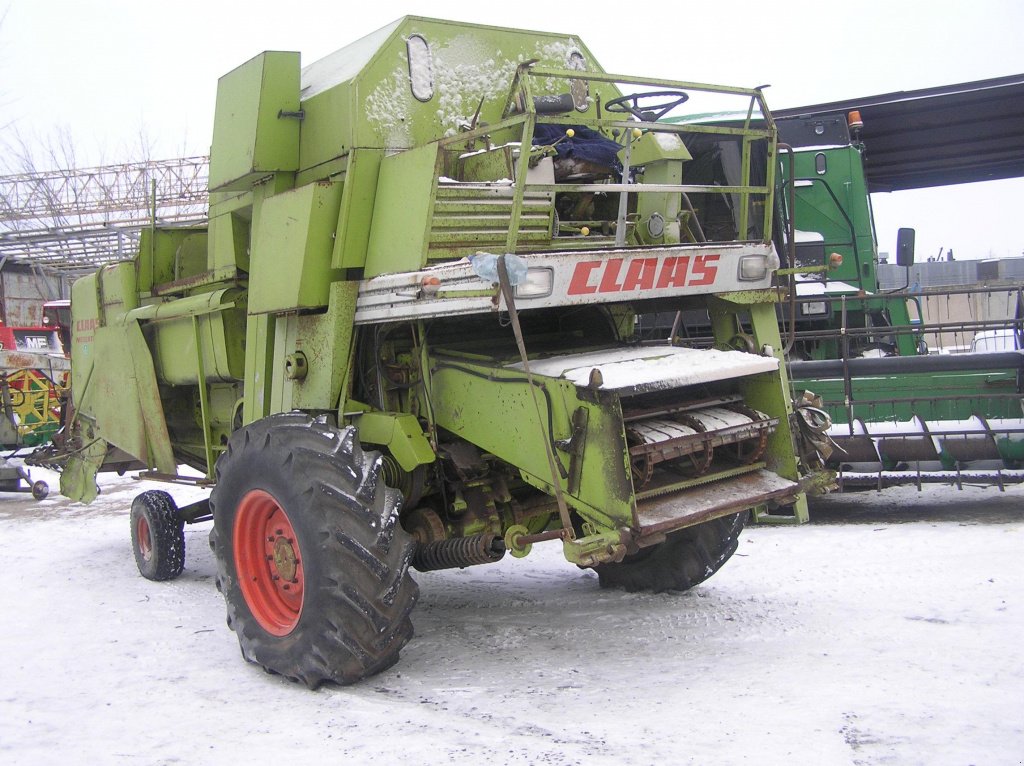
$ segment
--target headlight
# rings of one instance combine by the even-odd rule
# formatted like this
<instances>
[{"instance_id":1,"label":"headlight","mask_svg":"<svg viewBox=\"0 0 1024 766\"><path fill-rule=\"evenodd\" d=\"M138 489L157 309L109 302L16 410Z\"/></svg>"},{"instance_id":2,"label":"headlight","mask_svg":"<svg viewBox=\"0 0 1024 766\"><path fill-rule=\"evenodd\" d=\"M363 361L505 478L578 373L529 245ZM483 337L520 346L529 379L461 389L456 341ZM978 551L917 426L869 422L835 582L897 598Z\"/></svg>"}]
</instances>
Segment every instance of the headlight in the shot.
<instances>
[{"instance_id":1,"label":"headlight","mask_svg":"<svg viewBox=\"0 0 1024 766\"><path fill-rule=\"evenodd\" d=\"M771 265L769 259L762 255L751 255L747 256L743 256L739 259L738 274L738 279L742 281L760 281L765 279L768 275Z\"/></svg>"},{"instance_id":2,"label":"headlight","mask_svg":"<svg viewBox=\"0 0 1024 766\"><path fill-rule=\"evenodd\" d=\"M813 301L813 302L800 303L800 313L804 316L822 316L828 314L828 303L824 301Z\"/></svg>"},{"instance_id":3,"label":"headlight","mask_svg":"<svg viewBox=\"0 0 1024 766\"><path fill-rule=\"evenodd\" d=\"M528 269L526 277L515 286L515 298L536 298L545 297L551 294L553 290L553 269L548 267Z\"/></svg>"}]
</instances>

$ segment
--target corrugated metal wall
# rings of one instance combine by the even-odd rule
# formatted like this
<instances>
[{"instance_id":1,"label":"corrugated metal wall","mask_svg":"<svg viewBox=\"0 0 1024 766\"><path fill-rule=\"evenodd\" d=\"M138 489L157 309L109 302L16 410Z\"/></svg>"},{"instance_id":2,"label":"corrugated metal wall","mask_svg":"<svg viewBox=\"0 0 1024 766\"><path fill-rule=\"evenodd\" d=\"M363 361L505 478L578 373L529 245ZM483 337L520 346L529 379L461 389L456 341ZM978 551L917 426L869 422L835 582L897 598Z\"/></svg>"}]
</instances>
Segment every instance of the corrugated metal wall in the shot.
<instances>
[{"instance_id":1,"label":"corrugated metal wall","mask_svg":"<svg viewBox=\"0 0 1024 766\"><path fill-rule=\"evenodd\" d=\"M909 270L909 284L912 292L934 288L951 287L992 288L973 294L923 296L921 300L921 319L924 324L970 322L1003 322L1014 318L1017 305L1017 293L1024 284L1024 258L971 261L937 261L914 264ZM933 351L961 352L969 349L975 334L973 330L931 334L926 340ZM899 289L907 284L907 270L893 264L880 264L878 270L881 290Z\"/></svg>"},{"instance_id":2,"label":"corrugated metal wall","mask_svg":"<svg viewBox=\"0 0 1024 766\"><path fill-rule=\"evenodd\" d=\"M9 326L39 326L42 322L42 307L44 302L68 297L71 291L68 281L56 275L42 273L19 264L6 264L0 272L0 321Z\"/></svg>"},{"instance_id":3,"label":"corrugated metal wall","mask_svg":"<svg viewBox=\"0 0 1024 766\"><path fill-rule=\"evenodd\" d=\"M909 270L911 288L946 287L952 286L967 287L1001 280L1024 283L1024 258L1008 258L985 260L941 261L915 263ZM878 269L880 288L884 290L899 289L907 283L907 270L894 264L879 264Z\"/></svg>"}]
</instances>

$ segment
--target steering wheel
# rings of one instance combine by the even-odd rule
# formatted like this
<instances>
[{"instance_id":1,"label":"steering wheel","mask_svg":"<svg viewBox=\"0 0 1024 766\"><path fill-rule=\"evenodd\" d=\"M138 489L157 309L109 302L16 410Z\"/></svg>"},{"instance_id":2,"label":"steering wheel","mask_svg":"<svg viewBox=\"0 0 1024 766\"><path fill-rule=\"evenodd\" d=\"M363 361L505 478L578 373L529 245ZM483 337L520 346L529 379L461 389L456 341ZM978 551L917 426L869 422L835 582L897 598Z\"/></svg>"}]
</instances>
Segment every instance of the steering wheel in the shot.
<instances>
[{"instance_id":1,"label":"steering wheel","mask_svg":"<svg viewBox=\"0 0 1024 766\"><path fill-rule=\"evenodd\" d=\"M605 108L608 112L619 113L630 113L642 121L649 122L655 122L676 107L686 102L689 97L688 93L676 90L655 91L635 93L619 97L605 102ZM657 102L642 108L640 102L646 99L662 99Z\"/></svg>"}]
</instances>

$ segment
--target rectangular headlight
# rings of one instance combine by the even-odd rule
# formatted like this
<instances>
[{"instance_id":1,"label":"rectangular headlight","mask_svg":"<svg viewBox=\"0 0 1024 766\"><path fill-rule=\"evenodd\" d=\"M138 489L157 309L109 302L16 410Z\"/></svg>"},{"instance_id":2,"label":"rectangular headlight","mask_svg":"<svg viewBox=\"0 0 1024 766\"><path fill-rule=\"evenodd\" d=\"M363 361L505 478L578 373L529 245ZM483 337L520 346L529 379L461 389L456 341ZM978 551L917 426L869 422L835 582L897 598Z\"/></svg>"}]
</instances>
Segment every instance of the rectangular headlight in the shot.
<instances>
[{"instance_id":1,"label":"rectangular headlight","mask_svg":"<svg viewBox=\"0 0 1024 766\"><path fill-rule=\"evenodd\" d=\"M739 258L738 275L738 279L742 281L759 281L763 280L768 276L769 266L768 259L762 255L750 255Z\"/></svg>"},{"instance_id":2,"label":"rectangular headlight","mask_svg":"<svg viewBox=\"0 0 1024 766\"><path fill-rule=\"evenodd\" d=\"M553 269L549 267L540 267L538 268L529 268L525 278L515 286L515 298L539 298L551 295L553 288Z\"/></svg>"}]
</instances>

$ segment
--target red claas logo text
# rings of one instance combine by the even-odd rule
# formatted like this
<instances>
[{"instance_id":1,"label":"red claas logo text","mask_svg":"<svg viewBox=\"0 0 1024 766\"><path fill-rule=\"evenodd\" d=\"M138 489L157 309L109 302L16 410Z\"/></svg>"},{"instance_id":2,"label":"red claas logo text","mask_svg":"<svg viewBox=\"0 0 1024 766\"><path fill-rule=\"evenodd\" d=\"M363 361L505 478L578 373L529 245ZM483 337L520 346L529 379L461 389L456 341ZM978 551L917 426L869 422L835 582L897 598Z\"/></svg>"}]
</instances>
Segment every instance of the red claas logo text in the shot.
<instances>
[{"instance_id":1,"label":"red claas logo text","mask_svg":"<svg viewBox=\"0 0 1024 766\"><path fill-rule=\"evenodd\" d=\"M567 295L580 295L600 293L616 293L708 285L715 281L720 254L668 257L663 259L653 258L638 258L631 260L624 269L624 258L614 258L581 262L576 265L567 291Z\"/></svg>"}]
</instances>

